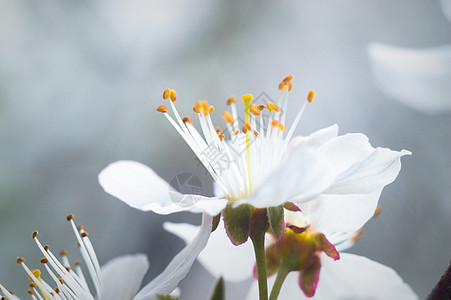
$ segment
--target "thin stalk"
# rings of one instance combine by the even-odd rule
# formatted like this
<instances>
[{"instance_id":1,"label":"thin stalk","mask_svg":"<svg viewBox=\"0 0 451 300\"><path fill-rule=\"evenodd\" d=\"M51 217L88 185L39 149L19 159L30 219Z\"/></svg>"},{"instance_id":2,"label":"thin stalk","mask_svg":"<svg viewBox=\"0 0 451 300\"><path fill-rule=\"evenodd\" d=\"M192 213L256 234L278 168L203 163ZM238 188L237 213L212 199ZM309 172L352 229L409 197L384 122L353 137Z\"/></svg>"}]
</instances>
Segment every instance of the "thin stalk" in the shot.
<instances>
[{"instance_id":1,"label":"thin stalk","mask_svg":"<svg viewBox=\"0 0 451 300\"><path fill-rule=\"evenodd\" d=\"M270 295L269 300L276 300L278 297L282 286L285 279L289 272L288 269L281 266L277 274L277 276Z\"/></svg>"},{"instance_id":2,"label":"thin stalk","mask_svg":"<svg viewBox=\"0 0 451 300\"><path fill-rule=\"evenodd\" d=\"M259 293L259 300L268 300L268 289L267 285L266 266L265 258L264 239L264 233L260 234L251 235L251 239L253 243L254 250L256 259L256 264L258 281Z\"/></svg>"}]
</instances>

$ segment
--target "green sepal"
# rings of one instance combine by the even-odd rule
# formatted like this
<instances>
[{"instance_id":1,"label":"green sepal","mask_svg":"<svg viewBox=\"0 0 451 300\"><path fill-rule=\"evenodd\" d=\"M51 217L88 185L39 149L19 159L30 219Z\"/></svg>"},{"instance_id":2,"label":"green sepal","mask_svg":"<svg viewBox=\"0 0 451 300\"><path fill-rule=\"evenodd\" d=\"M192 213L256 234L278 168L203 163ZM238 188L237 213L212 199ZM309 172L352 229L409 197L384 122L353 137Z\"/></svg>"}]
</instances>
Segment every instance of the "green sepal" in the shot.
<instances>
[{"instance_id":1,"label":"green sepal","mask_svg":"<svg viewBox=\"0 0 451 300\"><path fill-rule=\"evenodd\" d=\"M162 295L160 294L156 296L158 300L179 300L179 298L178 297L174 297L169 295Z\"/></svg>"},{"instance_id":2,"label":"green sepal","mask_svg":"<svg viewBox=\"0 0 451 300\"><path fill-rule=\"evenodd\" d=\"M284 213L284 209L282 205L278 206L272 207L267 208L269 222L273 233L277 241L279 241L283 236L285 232Z\"/></svg>"},{"instance_id":3,"label":"green sepal","mask_svg":"<svg viewBox=\"0 0 451 300\"><path fill-rule=\"evenodd\" d=\"M224 222L226 231L229 238L234 245L239 245L247 241L250 234L251 208L250 204L243 204L233 209L233 203L228 203L224 210Z\"/></svg>"},{"instance_id":4,"label":"green sepal","mask_svg":"<svg viewBox=\"0 0 451 300\"><path fill-rule=\"evenodd\" d=\"M217 282L210 300L225 300L225 287L224 280L221 276Z\"/></svg>"}]
</instances>

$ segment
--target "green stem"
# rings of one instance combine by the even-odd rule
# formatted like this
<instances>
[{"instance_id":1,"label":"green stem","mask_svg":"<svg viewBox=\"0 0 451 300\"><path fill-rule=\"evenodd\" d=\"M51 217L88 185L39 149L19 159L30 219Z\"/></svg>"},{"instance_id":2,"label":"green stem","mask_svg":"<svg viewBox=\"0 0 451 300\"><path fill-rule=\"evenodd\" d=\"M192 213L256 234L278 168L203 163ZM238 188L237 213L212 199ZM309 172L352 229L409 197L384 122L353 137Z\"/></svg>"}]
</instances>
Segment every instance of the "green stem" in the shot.
<instances>
[{"instance_id":1,"label":"green stem","mask_svg":"<svg viewBox=\"0 0 451 300\"><path fill-rule=\"evenodd\" d=\"M288 269L283 267L283 265L282 264L277 274L277 276L271 292L269 300L276 300L278 297L282 286L285 279L289 272Z\"/></svg>"},{"instance_id":2,"label":"green stem","mask_svg":"<svg viewBox=\"0 0 451 300\"><path fill-rule=\"evenodd\" d=\"M259 300L268 300L268 289L267 285L266 266L265 258L264 239L265 234L264 233L260 234L254 234L250 236L253 243L256 260L257 273L259 290Z\"/></svg>"}]
</instances>

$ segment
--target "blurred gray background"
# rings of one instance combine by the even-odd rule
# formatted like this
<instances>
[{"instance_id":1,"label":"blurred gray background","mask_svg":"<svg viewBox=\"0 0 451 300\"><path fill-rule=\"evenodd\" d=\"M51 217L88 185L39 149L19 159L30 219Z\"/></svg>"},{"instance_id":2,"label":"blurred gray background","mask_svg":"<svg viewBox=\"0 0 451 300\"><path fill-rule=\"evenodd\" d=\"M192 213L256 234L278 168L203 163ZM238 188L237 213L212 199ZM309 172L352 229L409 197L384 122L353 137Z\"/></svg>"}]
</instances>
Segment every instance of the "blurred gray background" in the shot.
<instances>
[{"instance_id":1,"label":"blurred gray background","mask_svg":"<svg viewBox=\"0 0 451 300\"><path fill-rule=\"evenodd\" d=\"M368 135L373 145L413 151L413 156L403 158L403 168L396 182L385 189L381 198L382 214L367 224L361 240L351 251L393 267L423 299L448 265L451 252L451 154L451 119L449 114L425 115L411 110L383 95L374 84L366 55L366 44L375 41L403 47L428 47L451 43L451 25L443 15L437 0L281 1L276 4L272 1L119 1L33 1L1 0L0 8L0 282L23 297L26 293L27 278L15 262L16 256L24 256L32 267L37 267L41 255L31 239L32 230L39 229L41 241L57 249L64 248L75 251L75 240L64 216L73 212L78 222L85 225L102 263L120 254L143 252L149 255L151 263L146 282L157 275L183 246L182 241L164 232L160 225L165 221L200 223L200 216L186 213L164 216L137 211L104 193L97 182L97 174L108 164L119 159L132 159L148 164L168 181L181 172L192 172L202 180L205 194L211 195L211 180L197 164L194 155L163 116L155 111L165 88L174 88L178 94L177 107L182 114L190 114L193 101L207 98L219 112L212 115L217 124L224 125L219 113L225 109L225 99L232 94L238 96L245 93L276 95L278 82L288 73L295 76L288 117L292 119L309 89L316 89L317 100L309 106L298 128L297 134L306 134L334 123L339 123L341 133L362 132ZM197 262L182 285L183 299L206 299L213 287L215 280ZM239 299L247 293L247 283L228 285L228 299Z\"/></svg>"}]
</instances>

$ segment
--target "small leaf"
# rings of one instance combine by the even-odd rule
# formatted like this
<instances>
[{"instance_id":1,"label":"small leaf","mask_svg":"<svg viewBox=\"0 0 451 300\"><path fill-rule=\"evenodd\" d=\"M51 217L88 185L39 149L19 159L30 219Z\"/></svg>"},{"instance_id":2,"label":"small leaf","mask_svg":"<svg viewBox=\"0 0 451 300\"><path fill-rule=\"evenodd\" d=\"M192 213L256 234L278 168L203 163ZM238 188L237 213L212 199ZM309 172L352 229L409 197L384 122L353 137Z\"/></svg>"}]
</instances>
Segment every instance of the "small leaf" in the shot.
<instances>
[{"instance_id":1,"label":"small leaf","mask_svg":"<svg viewBox=\"0 0 451 300\"><path fill-rule=\"evenodd\" d=\"M309 225L305 227L299 227L295 225L287 224L287 227L291 229L294 233L299 234L303 232L309 228L311 226Z\"/></svg>"},{"instance_id":2,"label":"small leaf","mask_svg":"<svg viewBox=\"0 0 451 300\"><path fill-rule=\"evenodd\" d=\"M278 241L283 237L285 231L284 216L284 210L282 205L274 207L270 207L267 209L268 213L269 222L273 233L275 237Z\"/></svg>"},{"instance_id":3,"label":"small leaf","mask_svg":"<svg viewBox=\"0 0 451 300\"><path fill-rule=\"evenodd\" d=\"M319 279L320 272L321 266L320 258L316 255L311 257L308 265L300 272L299 277L299 285L304 293L306 297L313 297L316 291L317 286Z\"/></svg>"},{"instance_id":4,"label":"small leaf","mask_svg":"<svg viewBox=\"0 0 451 300\"><path fill-rule=\"evenodd\" d=\"M158 300L179 300L179 298L178 297L174 297L169 295L162 295L160 294L156 296Z\"/></svg>"},{"instance_id":5,"label":"small leaf","mask_svg":"<svg viewBox=\"0 0 451 300\"><path fill-rule=\"evenodd\" d=\"M225 288L224 279L221 277L220 277L216 285L210 300L225 300Z\"/></svg>"},{"instance_id":6,"label":"small leaf","mask_svg":"<svg viewBox=\"0 0 451 300\"><path fill-rule=\"evenodd\" d=\"M250 234L251 208L250 204L243 204L233 209L233 204L229 203L224 210L224 222L226 231L229 238L234 245L239 245L247 241Z\"/></svg>"}]
</instances>

